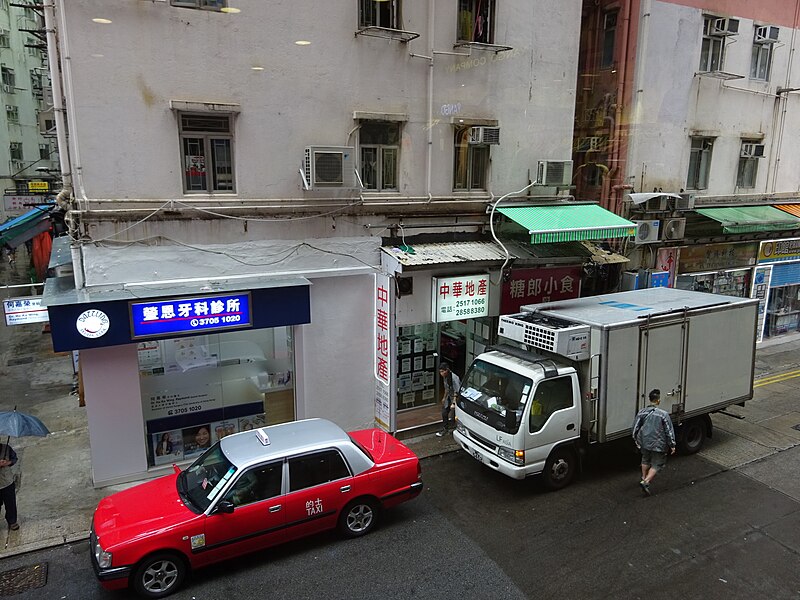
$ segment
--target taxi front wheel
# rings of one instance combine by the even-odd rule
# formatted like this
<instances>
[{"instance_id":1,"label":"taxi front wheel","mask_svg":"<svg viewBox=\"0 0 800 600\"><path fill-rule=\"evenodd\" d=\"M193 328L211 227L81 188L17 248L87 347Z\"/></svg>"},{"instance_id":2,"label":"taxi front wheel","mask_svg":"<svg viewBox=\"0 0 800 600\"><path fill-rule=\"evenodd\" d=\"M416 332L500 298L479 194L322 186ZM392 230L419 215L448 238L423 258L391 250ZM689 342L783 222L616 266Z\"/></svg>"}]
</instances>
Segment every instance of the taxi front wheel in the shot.
<instances>
[{"instance_id":1,"label":"taxi front wheel","mask_svg":"<svg viewBox=\"0 0 800 600\"><path fill-rule=\"evenodd\" d=\"M140 596L147 598L162 598L176 591L182 584L187 572L185 561L175 554L163 552L155 554L142 561L135 573L133 581L133 587Z\"/></svg>"},{"instance_id":2,"label":"taxi front wheel","mask_svg":"<svg viewBox=\"0 0 800 600\"><path fill-rule=\"evenodd\" d=\"M362 536L368 533L376 526L378 518L378 508L377 504L374 500L367 498L359 498L347 505L340 515L339 522L339 529L341 533L347 537L353 538Z\"/></svg>"}]
</instances>

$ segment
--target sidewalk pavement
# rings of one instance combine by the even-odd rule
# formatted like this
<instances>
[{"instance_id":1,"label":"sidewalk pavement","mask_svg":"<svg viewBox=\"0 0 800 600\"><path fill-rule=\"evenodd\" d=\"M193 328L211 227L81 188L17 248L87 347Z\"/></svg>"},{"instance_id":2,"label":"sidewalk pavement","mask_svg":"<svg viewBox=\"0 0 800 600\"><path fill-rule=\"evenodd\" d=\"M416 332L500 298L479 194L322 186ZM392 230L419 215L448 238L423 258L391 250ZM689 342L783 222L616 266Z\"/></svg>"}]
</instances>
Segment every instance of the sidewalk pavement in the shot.
<instances>
[{"instance_id":1,"label":"sidewalk pavement","mask_svg":"<svg viewBox=\"0 0 800 600\"><path fill-rule=\"evenodd\" d=\"M88 538L92 513L98 502L107 495L135 484L129 484L96 489L92 486L90 455L86 412L72 391L73 371L70 355L52 353L49 335L43 334L41 324L10 327L0 325L0 373L4 390L0 398L0 410L18 409L42 418L52 433L44 438L16 438L10 441L20 458L21 481L17 493L20 529L13 532L0 527L0 558L6 557ZM729 415L714 415L714 443L708 444L700 454L728 468L734 468L800 443L800 432L792 428L800 421L795 395L789 403L786 397L789 387L799 389L799 377L774 385L758 386L753 400L744 407L731 407L727 412L744 416L741 420ZM800 335L798 339L759 349L756 362L756 377L767 377L800 369ZM431 433L403 441L423 459L459 449L450 435L440 439Z\"/></svg>"}]
</instances>

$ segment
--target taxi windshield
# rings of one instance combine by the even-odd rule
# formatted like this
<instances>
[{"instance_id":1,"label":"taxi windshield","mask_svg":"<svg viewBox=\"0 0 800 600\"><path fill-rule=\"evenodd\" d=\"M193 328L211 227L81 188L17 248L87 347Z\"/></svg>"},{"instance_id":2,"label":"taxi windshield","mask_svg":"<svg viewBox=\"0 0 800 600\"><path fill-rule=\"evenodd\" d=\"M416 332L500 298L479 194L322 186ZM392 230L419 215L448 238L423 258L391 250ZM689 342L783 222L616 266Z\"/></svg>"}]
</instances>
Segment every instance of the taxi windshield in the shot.
<instances>
[{"instance_id":1,"label":"taxi windshield","mask_svg":"<svg viewBox=\"0 0 800 600\"><path fill-rule=\"evenodd\" d=\"M237 469L227 458L222 451L219 442L204 453L178 477L178 491L185 504L191 509L199 513L205 512L226 485Z\"/></svg>"}]
</instances>

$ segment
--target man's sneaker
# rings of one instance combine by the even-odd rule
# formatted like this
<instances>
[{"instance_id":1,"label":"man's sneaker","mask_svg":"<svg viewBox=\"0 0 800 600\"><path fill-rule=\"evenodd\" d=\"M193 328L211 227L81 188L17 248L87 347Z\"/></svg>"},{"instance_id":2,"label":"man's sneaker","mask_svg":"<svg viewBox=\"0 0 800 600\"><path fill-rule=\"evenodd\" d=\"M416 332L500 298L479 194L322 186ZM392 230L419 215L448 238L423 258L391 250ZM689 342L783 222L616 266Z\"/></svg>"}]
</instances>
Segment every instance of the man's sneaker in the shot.
<instances>
[{"instance_id":1,"label":"man's sneaker","mask_svg":"<svg viewBox=\"0 0 800 600\"><path fill-rule=\"evenodd\" d=\"M643 492L646 496L650 496L651 494L649 484L647 484L643 479L639 484Z\"/></svg>"},{"instance_id":2,"label":"man's sneaker","mask_svg":"<svg viewBox=\"0 0 800 600\"><path fill-rule=\"evenodd\" d=\"M19 525L18 523L14 523L9 525L9 529L13 531L19 530Z\"/></svg>"},{"instance_id":3,"label":"man's sneaker","mask_svg":"<svg viewBox=\"0 0 800 600\"><path fill-rule=\"evenodd\" d=\"M436 431L436 436L439 437L443 437L447 432L446 430L442 430L437 432Z\"/></svg>"}]
</instances>

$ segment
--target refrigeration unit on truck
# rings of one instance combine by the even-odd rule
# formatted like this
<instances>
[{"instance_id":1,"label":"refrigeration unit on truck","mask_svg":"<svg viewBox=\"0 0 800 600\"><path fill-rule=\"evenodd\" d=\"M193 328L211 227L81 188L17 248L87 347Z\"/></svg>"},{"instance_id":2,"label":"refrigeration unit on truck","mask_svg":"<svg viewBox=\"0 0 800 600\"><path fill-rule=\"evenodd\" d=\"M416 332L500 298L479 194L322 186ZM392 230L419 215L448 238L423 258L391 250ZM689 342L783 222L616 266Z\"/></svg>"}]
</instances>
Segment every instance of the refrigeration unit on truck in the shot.
<instances>
[{"instance_id":1,"label":"refrigeration unit on truck","mask_svg":"<svg viewBox=\"0 0 800 600\"><path fill-rule=\"evenodd\" d=\"M546 486L554 490L566 486L573 480L581 455L592 445L630 436L633 418L647 403L650 389L661 390L661 408L670 413L676 427L678 449L684 453L696 453L713 430L709 414L752 399L758 301L668 288L653 288L522 307L522 313L500 317L498 333L502 343L477 356L465 374L456 407L457 428L453 435L462 448L483 464L517 480L541 473Z\"/></svg>"}]
</instances>

